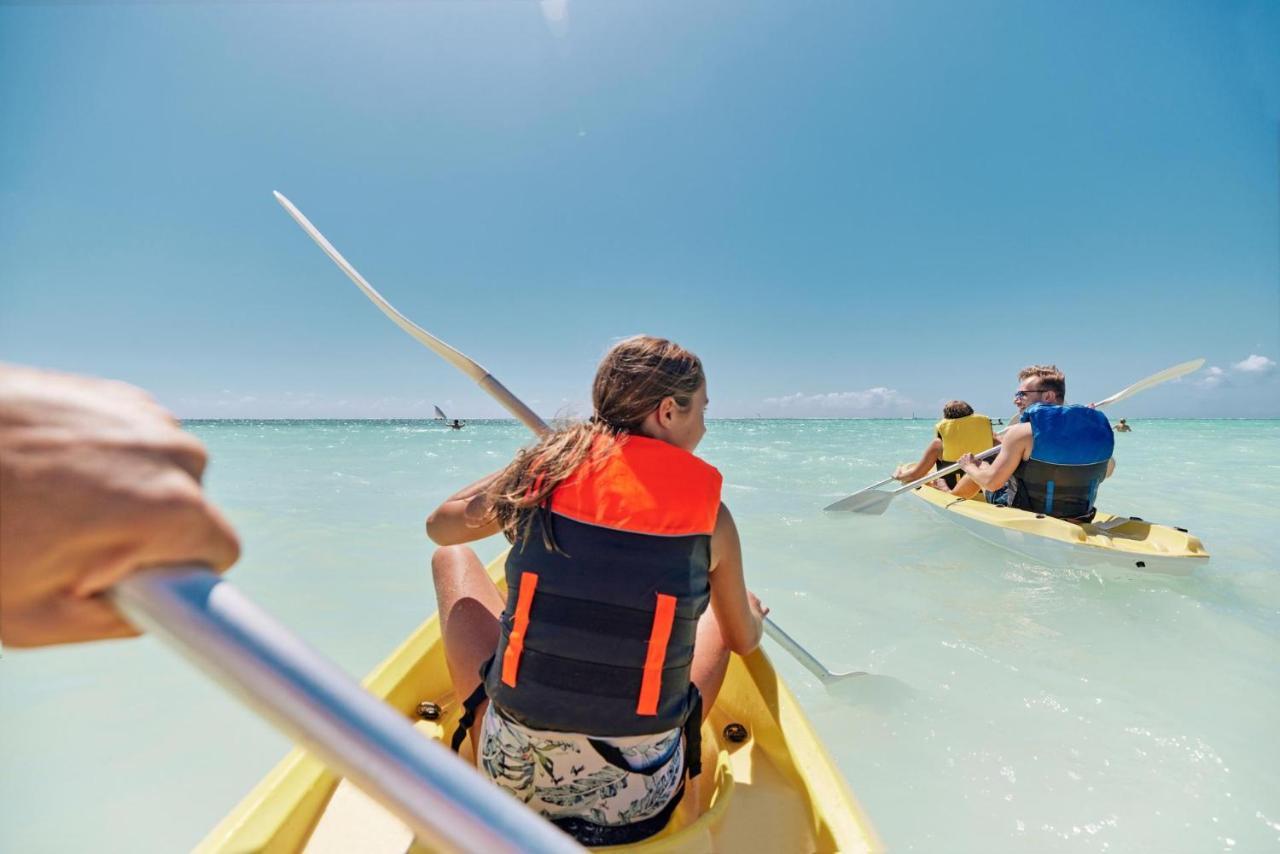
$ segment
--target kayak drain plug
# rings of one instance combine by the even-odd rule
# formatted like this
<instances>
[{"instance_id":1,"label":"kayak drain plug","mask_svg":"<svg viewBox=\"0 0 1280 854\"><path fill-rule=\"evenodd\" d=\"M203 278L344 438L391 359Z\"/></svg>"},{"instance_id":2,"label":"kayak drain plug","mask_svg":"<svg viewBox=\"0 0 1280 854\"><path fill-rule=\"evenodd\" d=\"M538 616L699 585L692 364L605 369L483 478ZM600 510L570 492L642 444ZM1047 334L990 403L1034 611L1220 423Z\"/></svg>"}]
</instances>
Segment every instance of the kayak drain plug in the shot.
<instances>
[{"instance_id":1,"label":"kayak drain plug","mask_svg":"<svg viewBox=\"0 0 1280 854\"><path fill-rule=\"evenodd\" d=\"M441 714L441 710L439 705L433 702L428 701L424 701L419 703L416 711L420 719L432 721L437 720Z\"/></svg>"},{"instance_id":2,"label":"kayak drain plug","mask_svg":"<svg viewBox=\"0 0 1280 854\"><path fill-rule=\"evenodd\" d=\"M747 728L743 725L737 722L726 725L723 731L724 738L731 743L740 743L744 742L748 739L749 735Z\"/></svg>"}]
</instances>

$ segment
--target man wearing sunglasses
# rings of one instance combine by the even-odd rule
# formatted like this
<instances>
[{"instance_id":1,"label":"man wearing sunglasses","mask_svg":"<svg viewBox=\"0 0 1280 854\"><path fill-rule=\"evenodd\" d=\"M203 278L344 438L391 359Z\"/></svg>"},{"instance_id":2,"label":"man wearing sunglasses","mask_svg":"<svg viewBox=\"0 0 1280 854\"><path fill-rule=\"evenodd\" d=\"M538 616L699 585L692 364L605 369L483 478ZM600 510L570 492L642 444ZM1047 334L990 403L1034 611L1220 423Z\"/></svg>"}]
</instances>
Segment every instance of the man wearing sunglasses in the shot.
<instances>
[{"instance_id":1,"label":"man wearing sunglasses","mask_svg":"<svg viewBox=\"0 0 1280 854\"><path fill-rule=\"evenodd\" d=\"M969 498L981 488L992 494L1009 485L1002 504L1040 514L1079 521L1090 521L1095 513L1094 503L1099 484L1114 471L1114 435L1105 414L1088 406L1067 405L1065 375L1053 365L1034 365L1021 370L1014 400L1021 418L1001 435L1001 449L992 461L976 461L970 453L958 460L966 475L951 492Z\"/></svg>"}]
</instances>

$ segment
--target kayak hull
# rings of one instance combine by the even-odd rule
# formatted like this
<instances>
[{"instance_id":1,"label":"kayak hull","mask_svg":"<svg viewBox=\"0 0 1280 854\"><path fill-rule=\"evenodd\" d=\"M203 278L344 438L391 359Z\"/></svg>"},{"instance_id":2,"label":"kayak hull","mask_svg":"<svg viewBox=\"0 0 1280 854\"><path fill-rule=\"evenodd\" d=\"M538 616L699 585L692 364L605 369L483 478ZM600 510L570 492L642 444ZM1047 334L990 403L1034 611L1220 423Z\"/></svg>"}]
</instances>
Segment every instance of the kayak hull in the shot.
<instances>
[{"instance_id":1,"label":"kayak hull","mask_svg":"<svg viewBox=\"0 0 1280 854\"><path fill-rule=\"evenodd\" d=\"M722 692L703 726L703 769L663 833L638 844L607 849L651 852L718 851L881 851L876 835L795 699L761 649L745 657L733 656ZM196 848L202 852L421 851L406 827L299 748L286 756ZM365 680L366 688L411 718L418 718L422 702L436 703L440 712L414 724L425 736L446 742L461 713L447 674L437 615L432 616ZM746 726L746 740L734 741L725 734L731 723ZM491 577L501 585L505 554L488 566Z\"/></svg>"},{"instance_id":2,"label":"kayak hull","mask_svg":"<svg viewBox=\"0 0 1280 854\"><path fill-rule=\"evenodd\" d=\"M912 493L928 508L980 539L1036 562L1057 567L1126 569L1174 575L1188 575L1206 562L1210 556L1198 538L1182 529L1099 512L1091 523L1081 524L1012 508L992 505L980 499L962 499L923 485Z\"/></svg>"}]
</instances>

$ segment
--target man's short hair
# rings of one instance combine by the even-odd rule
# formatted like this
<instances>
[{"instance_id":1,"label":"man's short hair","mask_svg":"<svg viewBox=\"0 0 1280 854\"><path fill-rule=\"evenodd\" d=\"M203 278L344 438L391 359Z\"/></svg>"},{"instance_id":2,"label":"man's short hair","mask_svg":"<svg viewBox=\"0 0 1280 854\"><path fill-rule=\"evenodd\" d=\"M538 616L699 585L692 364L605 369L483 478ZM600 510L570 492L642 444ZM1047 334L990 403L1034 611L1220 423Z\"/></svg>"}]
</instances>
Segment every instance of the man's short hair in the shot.
<instances>
[{"instance_id":1,"label":"man's short hair","mask_svg":"<svg viewBox=\"0 0 1280 854\"><path fill-rule=\"evenodd\" d=\"M974 411L970 404L961 400L951 400L944 405L943 410L944 419L954 419L968 416L974 414Z\"/></svg>"},{"instance_id":2,"label":"man's short hair","mask_svg":"<svg viewBox=\"0 0 1280 854\"><path fill-rule=\"evenodd\" d=\"M1066 403L1066 391L1065 374L1054 365L1032 365L1021 370L1018 375L1019 382L1033 377L1039 380L1041 390L1056 392L1059 402Z\"/></svg>"}]
</instances>

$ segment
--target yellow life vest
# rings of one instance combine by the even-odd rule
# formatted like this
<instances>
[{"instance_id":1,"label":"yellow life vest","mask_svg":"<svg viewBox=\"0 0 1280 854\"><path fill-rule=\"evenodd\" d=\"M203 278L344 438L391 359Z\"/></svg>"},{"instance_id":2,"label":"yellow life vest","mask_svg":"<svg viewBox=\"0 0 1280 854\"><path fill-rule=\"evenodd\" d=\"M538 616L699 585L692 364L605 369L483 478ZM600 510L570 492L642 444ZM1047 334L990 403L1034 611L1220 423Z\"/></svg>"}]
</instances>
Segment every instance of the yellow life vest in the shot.
<instances>
[{"instance_id":1,"label":"yellow life vest","mask_svg":"<svg viewBox=\"0 0 1280 854\"><path fill-rule=\"evenodd\" d=\"M939 421L936 426L937 435L942 439L943 445L940 459L949 463L957 461L963 455L967 453L977 454L994 446L993 434L991 421L986 415L973 414L964 417Z\"/></svg>"}]
</instances>

